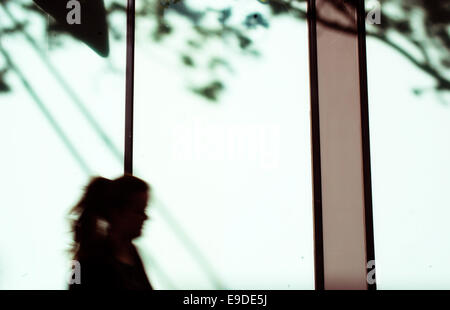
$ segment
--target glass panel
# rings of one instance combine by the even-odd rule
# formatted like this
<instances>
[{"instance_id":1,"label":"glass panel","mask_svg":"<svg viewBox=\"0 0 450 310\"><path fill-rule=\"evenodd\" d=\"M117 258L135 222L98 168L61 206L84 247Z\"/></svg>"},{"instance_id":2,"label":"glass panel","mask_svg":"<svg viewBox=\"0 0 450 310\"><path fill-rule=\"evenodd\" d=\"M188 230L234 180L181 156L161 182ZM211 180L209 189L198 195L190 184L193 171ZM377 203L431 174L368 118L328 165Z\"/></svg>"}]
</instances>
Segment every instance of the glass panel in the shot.
<instances>
[{"instance_id":1,"label":"glass panel","mask_svg":"<svg viewBox=\"0 0 450 310\"><path fill-rule=\"evenodd\" d=\"M109 56L103 57L98 54L106 55L105 41L97 42L91 38L102 34L101 17L92 15L90 6L81 7L81 29L90 31L81 34L97 51L62 31L62 24L54 22L60 15L48 16L30 0L0 1L0 124L2 134L0 216L0 289L66 289L71 256L67 253L72 239L67 213L80 197L84 186L92 175L117 176L122 172L125 84L126 18L124 8L126 1L105 0L109 25ZM35 1L51 12L56 6L54 1Z\"/></svg>"},{"instance_id":2,"label":"glass panel","mask_svg":"<svg viewBox=\"0 0 450 310\"><path fill-rule=\"evenodd\" d=\"M260 1L189 0L185 1L137 1L137 31L136 35L134 172L152 184L154 189L152 218L140 243L152 283L159 289L314 289L314 276L309 89L307 26L305 20L306 2Z\"/></svg>"},{"instance_id":3,"label":"glass panel","mask_svg":"<svg viewBox=\"0 0 450 310\"><path fill-rule=\"evenodd\" d=\"M333 0L316 0L317 12L317 44L318 106L320 121L321 195L323 226L324 286L326 290L358 289L363 290L367 289L366 272L366 247L365 228L362 143L361 134L361 112L358 53L357 10L353 2L345 3Z\"/></svg>"},{"instance_id":4,"label":"glass panel","mask_svg":"<svg viewBox=\"0 0 450 310\"><path fill-rule=\"evenodd\" d=\"M450 41L449 23L450 7L447 1L428 1L387 0L371 3L371 17L368 26L368 68L371 144L377 285L379 289L450 289L450 270L447 265L450 259L450 251L447 244L450 239L450 228L448 224L450 200L448 189L450 185L450 146L449 142L450 128L449 92L450 88L450 67L449 63Z\"/></svg>"}]
</instances>

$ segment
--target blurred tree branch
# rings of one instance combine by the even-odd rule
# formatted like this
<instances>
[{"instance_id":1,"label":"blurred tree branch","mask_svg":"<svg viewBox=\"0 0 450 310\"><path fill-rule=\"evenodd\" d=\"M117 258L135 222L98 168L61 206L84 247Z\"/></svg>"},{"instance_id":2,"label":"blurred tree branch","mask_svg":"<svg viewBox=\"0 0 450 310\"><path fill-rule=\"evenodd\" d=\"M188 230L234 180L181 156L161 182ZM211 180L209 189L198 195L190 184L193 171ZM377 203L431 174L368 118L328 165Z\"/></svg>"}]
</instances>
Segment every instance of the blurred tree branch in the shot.
<instances>
[{"instance_id":1,"label":"blurred tree branch","mask_svg":"<svg viewBox=\"0 0 450 310\"><path fill-rule=\"evenodd\" d=\"M379 0L381 7L381 23L377 25L367 25L367 35L377 39L402 55L416 67L434 79L436 92L450 91L450 1L404 0ZM148 38L156 42L161 42L175 31L176 26L170 22L168 16L173 14L183 18L190 23L197 37L186 38L186 48L200 50L213 40L232 41L237 42L235 48L244 54L258 56L259 52L254 45L250 33L256 27L270 28L270 23L275 23L278 16L289 15L301 21L306 21L308 17L306 10L306 0L269 0L267 4L270 8L270 16L264 16L258 12L249 12L241 24L233 24L229 22L234 13L233 8L240 4L234 3L219 9L208 8L200 9L190 6L188 0L141 0L137 2L136 15L137 22L150 19L157 22L148 30L153 34ZM221 90L226 86L215 77L206 85L190 88L196 93L212 101L217 100ZM322 8L318 7L318 21L324 25L348 33L355 33L354 25L331 20L320 14ZM173 51L179 54L181 63L193 70L199 68L191 51ZM106 15L110 18L117 13L125 14L126 8L122 1L111 1L106 7ZM223 65L232 71L232 66L226 59L212 54L209 66L203 69L210 70L212 75L217 66ZM350 18L348 7L344 5L342 0L324 0L323 4L332 6ZM18 5L32 13L42 14L32 3L16 2L9 0L0 0L9 5ZM110 21L109 26L113 39L122 41L124 32ZM215 14L220 27L209 27L204 21L207 14ZM16 34L21 29L13 29L0 25L0 34L4 36ZM6 73L0 74L0 91L9 91L5 79ZM53 24L48 24L48 31L59 34L61 30ZM19 28L28 27L26 21L22 21ZM352 4L355 0L345 1ZM57 40L58 35L51 37ZM2 72L7 72L7 67Z\"/></svg>"}]
</instances>

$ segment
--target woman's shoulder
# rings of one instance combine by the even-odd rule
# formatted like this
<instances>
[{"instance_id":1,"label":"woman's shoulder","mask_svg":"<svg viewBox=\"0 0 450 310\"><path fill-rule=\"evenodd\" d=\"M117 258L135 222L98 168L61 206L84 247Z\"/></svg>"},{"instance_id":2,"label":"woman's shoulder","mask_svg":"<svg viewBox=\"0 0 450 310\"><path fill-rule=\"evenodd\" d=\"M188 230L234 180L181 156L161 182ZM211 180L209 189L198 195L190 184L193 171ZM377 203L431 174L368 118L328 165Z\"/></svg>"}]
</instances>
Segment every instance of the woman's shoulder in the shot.
<instances>
[{"instance_id":1,"label":"woman's shoulder","mask_svg":"<svg viewBox=\"0 0 450 310\"><path fill-rule=\"evenodd\" d=\"M111 251L107 245L99 245L95 248L83 249L85 251L80 251L75 259L79 263L80 275L80 284L72 284L69 288L70 290L75 289L95 289L110 288L114 283L114 265L111 259L112 255Z\"/></svg>"}]
</instances>

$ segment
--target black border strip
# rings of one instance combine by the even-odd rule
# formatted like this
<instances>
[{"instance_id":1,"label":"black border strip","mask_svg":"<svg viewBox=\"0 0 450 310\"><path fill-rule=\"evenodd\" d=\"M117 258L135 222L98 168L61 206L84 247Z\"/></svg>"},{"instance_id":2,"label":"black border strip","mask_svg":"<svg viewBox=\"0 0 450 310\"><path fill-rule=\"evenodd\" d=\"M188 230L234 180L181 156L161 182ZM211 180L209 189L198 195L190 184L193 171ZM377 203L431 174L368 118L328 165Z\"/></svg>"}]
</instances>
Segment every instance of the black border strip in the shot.
<instances>
[{"instance_id":1,"label":"black border strip","mask_svg":"<svg viewBox=\"0 0 450 310\"><path fill-rule=\"evenodd\" d=\"M128 0L127 5L127 37L126 60L126 91L125 114L125 138L124 161L124 174L132 174L133 170L133 127L134 105L134 63L135 41L135 0Z\"/></svg>"},{"instance_id":2,"label":"black border strip","mask_svg":"<svg viewBox=\"0 0 450 310\"><path fill-rule=\"evenodd\" d=\"M366 240L366 252L367 262L372 260L375 261L374 232L373 221L372 184L371 177L370 137L369 124L368 92L367 71L366 29L365 26L365 11L364 0L358 0L357 5L358 35L359 72L360 82L361 127L362 141L363 168L364 188L365 218ZM368 284L368 290L376 290L376 283L372 284ZM372 268L376 268L374 264Z\"/></svg>"},{"instance_id":3,"label":"black border strip","mask_svg":"<svg viewBox=\"0 0 450 310\"><path fill-rule=\"evenodd\" d=\"M320 132L319 101L318 76L317 43L317 32L316 26L317 22L316 15L316 0L308 0L308 10L307 15L308 19L309 39L310 94L311 98L311 122L312 156L313 190L314 236L315 258L315 290L324 290L324 260L323 237L322 199L322 184L321 161Z\"/></svg>"}]
</instances>

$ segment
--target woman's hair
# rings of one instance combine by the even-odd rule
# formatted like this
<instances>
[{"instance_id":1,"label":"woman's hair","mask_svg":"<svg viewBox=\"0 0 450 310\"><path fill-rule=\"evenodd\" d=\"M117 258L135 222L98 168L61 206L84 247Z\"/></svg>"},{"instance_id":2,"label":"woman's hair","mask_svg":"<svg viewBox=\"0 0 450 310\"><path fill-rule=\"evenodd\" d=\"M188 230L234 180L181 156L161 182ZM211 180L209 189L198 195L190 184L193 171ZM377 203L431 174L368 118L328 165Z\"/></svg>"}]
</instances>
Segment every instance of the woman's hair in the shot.
<instances>
[{"instance_id":1,"label":"woman's hair","mask_svg":"<svg viewBox=\"0 0 450 310\"><path fill-rule=\"evenodd\" d=\"M98 250L99 246L104 240L105 236L102 232L99 226L99 222L108 223L110 220L111 211L126 207L133 194L148 191L150 188L146 182L136 177L129 175L125 175L113 180L102 177L96 177L92 179L86 187L83 195L77 204L71 209L70 213L76 217L72 220L72 229L74 237L74 243L72 246L71 251L76 259L90 255L95 255L95 251Z\"/></svg>"}]
</instances>

